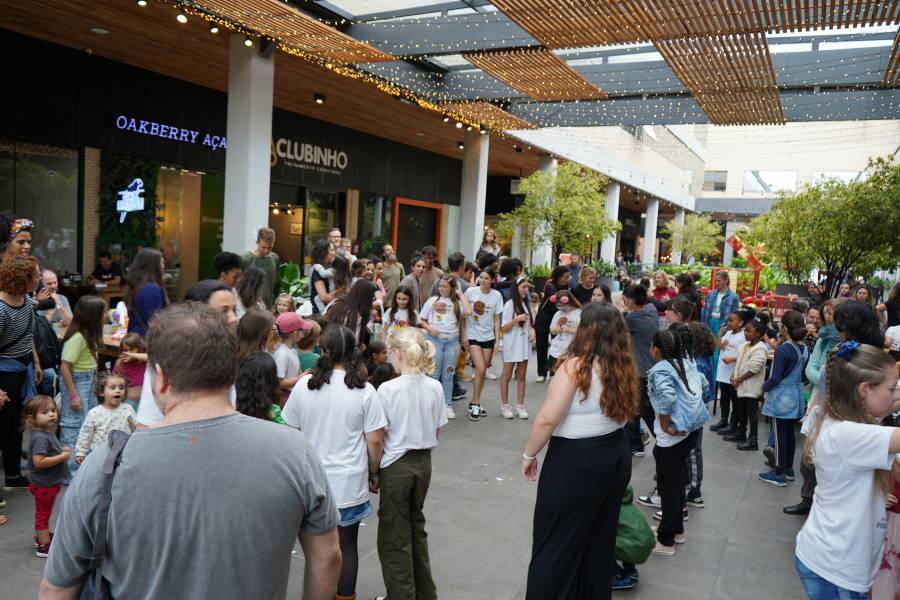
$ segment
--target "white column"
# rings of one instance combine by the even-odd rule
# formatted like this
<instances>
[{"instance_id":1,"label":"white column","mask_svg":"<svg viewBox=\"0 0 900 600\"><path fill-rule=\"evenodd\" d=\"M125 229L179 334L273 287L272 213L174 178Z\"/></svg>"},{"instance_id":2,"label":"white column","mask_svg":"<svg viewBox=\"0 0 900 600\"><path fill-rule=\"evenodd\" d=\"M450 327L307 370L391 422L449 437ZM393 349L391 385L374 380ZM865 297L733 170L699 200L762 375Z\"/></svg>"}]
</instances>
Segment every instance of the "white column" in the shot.
<instances>
[{"instance_id":1,"label":"white column","mask_svg":"<svg viewBox=\"0 0 900 600\"><path fill-rule=\"evenodd\" d=\"M552 245L548 242L534 247L532 251L532 265L552 265ZM558 163L556 158L548 154L540 154L538 161L538 170L546 172L556 173ZM538 226L538 230L535 237L542 235L547 225L542 223Z\"/></svg>"},{"instance_id":2,"label":"white column","mask_svg":"<svg viewBox=\"0 0 900 600\"><path fill-rule=\"evenodd\" d=\"M227 117L227 143L223 238L223 249L241 254L255 245L257 229L268 226L274 68L274 59L262 58L257 43L250 47L244 45L245 36L234 34L229 39L229 69Z\"/></svg>"},{"instance_id":3,"label":"white column","mask_svg":"<svg viewBox=\"0 0 900 600\"><path fill-rule=\"evenodd\" d=\"M618 217L620 198L620 184L618 181L610 180L607 185L605 197L605 211L608 218L614 221L618 221ZM607 238L602 241L600 253L601 259L615 265L616 244L618 232L612 232Z\"/></svg>"},{"instance_id":4,"label":"white column","mask_svg":"<svg viewBox=\"0 0 900 600\"><path fill-rule=\"evenodd\" d=\"M448 252L455 250L462 252L469 261L473 259L481 243L483 234L486 194L486 184L488 165L489 136L473 130L466 132L464 143L460 211L458 247L452 250L448 248Z\"/></svg>"},{"instance_id":5,"label":"white column","mask_svg":"<svg viewBox=\"0 0 900 600\"><path fill-rule=\"evenodd\" d=\"M655 263L654 255L656 246L659 199L651 197L648 202L645 212L646 216L643 234L643 246L641 258L642 263L647 264Z\"/></svg>"},{"instance_id":6,"label":"white column","mask_svg":"<svg viewBox=\"0 0 900 600\"><path fill-rule=\"evenodd\" d=\"M674 222L679 225L684 225L685 215L685 210L682 208L676 208L675 217ZM680 249L673 247L672 251L671 260L672 264L681 264L682 255Z\"/></svg>"},{"instance_id":7,"label":"white column","mask_svg":"<svg viewBox=\"0 0 900 600\"><path fill-rule=\"evenodd\" d=\"M723 245L723 265L730 266L734 257L734 250L726 241ZM725 240L739 230L741 224L733 221L727 221L725 227Z\"/></svg>"}]
</instances>

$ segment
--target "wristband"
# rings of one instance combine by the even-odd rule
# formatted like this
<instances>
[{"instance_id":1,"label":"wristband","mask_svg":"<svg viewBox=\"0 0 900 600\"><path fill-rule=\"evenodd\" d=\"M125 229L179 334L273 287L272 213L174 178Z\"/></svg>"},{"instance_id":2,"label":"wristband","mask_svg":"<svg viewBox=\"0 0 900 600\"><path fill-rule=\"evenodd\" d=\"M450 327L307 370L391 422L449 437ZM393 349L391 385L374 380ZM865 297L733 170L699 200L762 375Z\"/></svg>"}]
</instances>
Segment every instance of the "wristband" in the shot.
<instances>
[{"instance_id":1,"label":"wristband","mask_svg":"<svg viewBox=\"0 0 900 600\"><path fill-rule=\"evenodd\" d=\"M526 452L523 452L523 456L522 454L524 460L531 461L536 460L537 457L535 456L528 456Z\"/></svg>"}]
</instances>

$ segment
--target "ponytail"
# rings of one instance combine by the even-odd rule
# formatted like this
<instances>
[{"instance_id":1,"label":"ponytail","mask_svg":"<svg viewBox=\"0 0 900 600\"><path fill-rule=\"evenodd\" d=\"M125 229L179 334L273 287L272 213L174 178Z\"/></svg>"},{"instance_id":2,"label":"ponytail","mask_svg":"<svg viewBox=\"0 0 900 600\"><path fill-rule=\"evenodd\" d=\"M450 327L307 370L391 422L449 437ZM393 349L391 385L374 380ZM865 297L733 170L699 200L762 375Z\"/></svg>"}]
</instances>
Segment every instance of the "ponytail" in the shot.
<instances>
[{"instance_id":1,"label":"ponytail","mask_svg":"<svg viewBox=\"0 0 900 600\"><path fill-rule=\"evenodd\" d=\"M408 374L430 374L437 368L434 360L435 352L434 346L426 340L424 336L418 328L404 327L393 333L387 340L387 346L389 350L396 350L403 351L406 356L406 365L408 369Z\"/></svg>"}]
</instances>

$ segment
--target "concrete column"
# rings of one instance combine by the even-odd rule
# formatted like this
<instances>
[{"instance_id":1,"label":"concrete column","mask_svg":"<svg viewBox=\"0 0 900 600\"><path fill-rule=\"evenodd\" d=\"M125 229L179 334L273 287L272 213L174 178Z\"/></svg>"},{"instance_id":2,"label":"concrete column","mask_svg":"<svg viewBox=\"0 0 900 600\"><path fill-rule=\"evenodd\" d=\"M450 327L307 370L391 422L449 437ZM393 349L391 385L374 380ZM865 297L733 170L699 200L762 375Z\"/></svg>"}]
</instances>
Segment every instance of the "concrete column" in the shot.
<instances>
[{"instance_id":1,"label":"concrete column","mask_svg":"<svg viewBox=\"0 0 900 600\"><path fill-rule=\"evenodd\" d=\"M251 47L244 46L245 36L234 34L229 39L229 63L226 172L223 235L223 250L242 253L254 247L257 229L268 226L274 68L274 60L263 58L259 53L258 42Z\"/></svg>"},{"instance_id":2,"label":"concrete column","mask_svg":"<svg viewBox=\"0 0 900 600\"><path fill-rule=\"evenodd\" d=\"M553 257L552 254L553 250L549 242L534 247L532 251L532 264L537 265L551 265ZM538 162L538 170L545 172L551 172L555 175L558 163L556 158L551 155L545 154L540 154ZM542 235L548 225L542 223L538 227L538 231L536 231L536 237Z\"/></svg>"},{"instance_id":3,"label":"concrete column","mask_svg":"<svg viewBox=\"0 0 900 600\"><path fill-rule=\"evenodd\" d=\"M681 264L682 255L680 249L678 249L673 246L671 260L672 264ZM685 218L685 210L682 208L676 208L675 217L675 223L679 225L683 225Z\"/></svg>"},{"instance_id":4,"label":"concrete column","mask_svg":"<svg viewBox=\"0 0 900 600\"><path fill-rule=\"evenodd\" d=\"M655 263L655 251L656 247L659 198L651 197L648 202L645 212L646 216L643 234L643 245L641 259L642 263L647 264Z\"/></svg>"},{"instance_id":5,"label":"concrete column","mask_svg":"<svg viewBox=\"0 0 900 600\"><path fill-rule=\"evenodd\" d=\"M723 247L723 265L730 266L734 257L734 249L725 241ZM725 240L739 230L741 223L731 221L727 221L725 227L725 232L724 236Z\"/></svg>"},{"instance_id":6,"label":"concrete column","mask_svg":"<svg viewBox=\"0 0 900 600\"><path fill-rule=\"evenodd\" d=\"M607 186L605 197L605 210L607 217L614 221L618 221L618 217L620 198L620 184L618 181L610 180ZM613 232L607 238L602 241L600 253L600 258L612 264L615 264L615 260L617 236L617 232Z\"/></svg>"},{"instance_id":7,"label":"concrete column","mask_svg":"<svg viewBox=\"0 0 900 600\"><path fill-rule=\"evenodd\" d=\"M458 247L450 251L457 250L463 253L469 260L473 259L481 243L483 234L486 194L486 182L488 166L489 136L473 130L466 132L464 143Z\"/></svg>"}]
</instances>

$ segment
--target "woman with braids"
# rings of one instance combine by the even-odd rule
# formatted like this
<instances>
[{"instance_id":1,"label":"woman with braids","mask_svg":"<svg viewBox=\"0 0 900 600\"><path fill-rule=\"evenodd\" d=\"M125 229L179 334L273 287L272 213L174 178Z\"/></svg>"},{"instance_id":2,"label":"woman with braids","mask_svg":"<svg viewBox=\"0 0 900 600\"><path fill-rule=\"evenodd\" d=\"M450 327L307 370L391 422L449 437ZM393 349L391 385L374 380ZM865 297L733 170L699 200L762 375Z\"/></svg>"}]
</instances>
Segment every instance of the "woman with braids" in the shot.
<instances>
[{"instance_id":1,"label":"woman with braids","mask_svg":"<svg viewBox=\"0 0 900 600\"><path fill-rule=\"evenodd\" d=\"M335 324L327 327L319 340L320 357L311 373L302 377L292 391L282 413L285 423L304 432L321 459L340 514L339 537L342 561L336 596L338 600L355 598L358 567L358 553L357 544L359 523L373 511L369 501L369 474L377 474L382 455L384 432L387 421L381 402L373 386L367 382L364 357L358 348L355 333L347 327Z\"/></svg>"},{"instance_id":2,"label":"woman with braids","mask_svg":"<svg viewBox=\"0 0 900 600\"><path fill-rule=\"evenodd\" d=\"M663 556L672 556L675 552L674 544L685 544L683 513L686 506L686 487L690 481L687 471L687 461L692 450L696 448L700 430L710 417L703 398L709 386L707 379L699 372L690 356L692 347L690 327L684 326L679 328L659 331L653 336L650 353L657 362L648 372L648 394L656 415L654 426L656 441L653 452L656 463L657 485L662 507L661 521L657 531L657 543L652 553Z\"/></svg>"},{"instance_id":3,"label":"woman with braids","mask_svg":"<svg viewBox=\"0 0 900 600\"><path fill-rule=\"evenodd\" d=\"M534 481L538 470L538 455L549 442L545 465L541 472L534 515L532 556L528 574L527 595L528 600L589 598L610 599L615 564L614 553L619 510L631 473L630 449L623 428L626 422L638 414L637 375L626 324L620 312L610 304L592 303L584 309L579 327L548 389L545 401L535 421L523 455L522 473L527 480Z\"/></svg>"}]
</instances>

